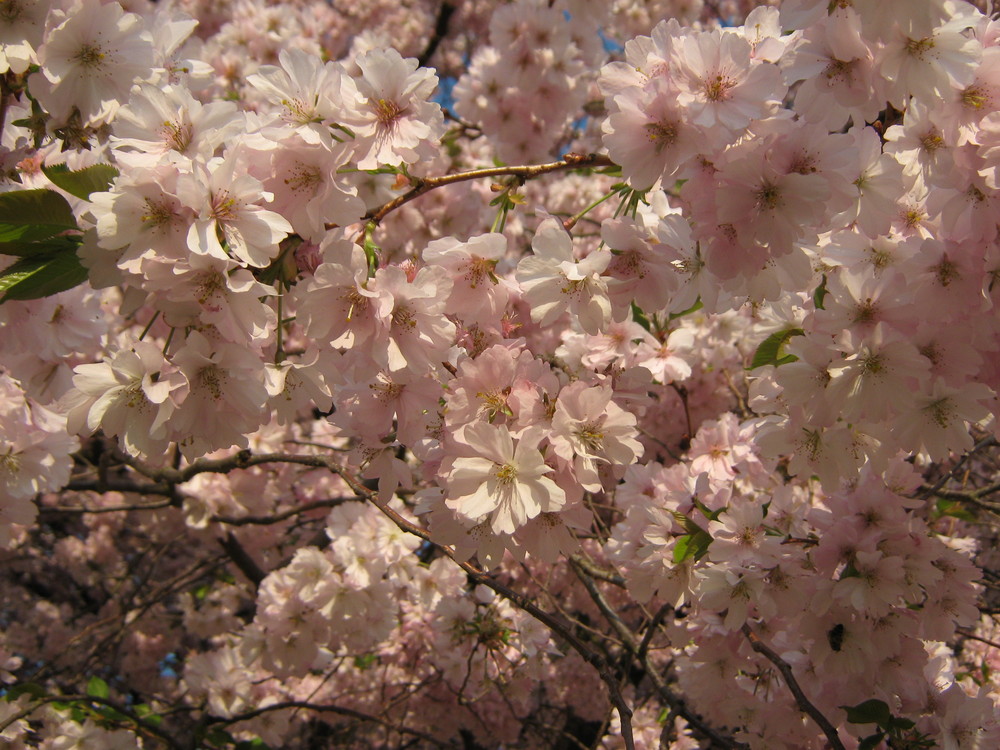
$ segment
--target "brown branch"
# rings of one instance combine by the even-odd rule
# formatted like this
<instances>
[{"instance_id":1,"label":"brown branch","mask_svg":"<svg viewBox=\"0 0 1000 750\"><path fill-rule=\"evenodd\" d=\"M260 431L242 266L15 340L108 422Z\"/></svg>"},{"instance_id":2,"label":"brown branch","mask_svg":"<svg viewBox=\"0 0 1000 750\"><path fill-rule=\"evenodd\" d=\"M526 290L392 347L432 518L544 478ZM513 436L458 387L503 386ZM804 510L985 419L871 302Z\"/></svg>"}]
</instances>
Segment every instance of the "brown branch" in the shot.
<instances>
[{"instance_id":1,"label":"brown branch","mask_svg":"<svg viewBox=\"0 0 1000 750\"><path fill-rule=\"evenodd\" d=\"M575 554L570 557L570 561L575 565L586 571L589 576L609 583L619 588L626 588L626 584L625 580L621 575L614 571L605 570L579 554Z\"/></svg>"},{"instance_id":2,"label":"brown branch","mask_svg":"<svg viewBox=\"0 0 1000 750\"><path fill-rule=\"evenodd\" d=\"M610 605L584 569L571 561L573 569L595 603L629 650L639 661L660 697L670 706L672 710L683 717L691 727L707 737L718 747L729 749L745 748L746 746L724 735L701 719L697 714L690 710L682 699L671 691L664 681L657 668L649 661L648 652L639 657L642 648L637 642L635 636Z\"/></svg>"},{"instance_id":3,"label":"brown branch","mask_svg":"<svg viewBox=\"0 0 1000 750\"><path fill-rule=\"evenodd\" d=\"M300 514L319 509L336 507L346 502L361 501L363 497L342 497L319 500L269 516L253 516L233 517L214 515L209 519L213 522L234 526L253 525L269 525L283 521Z\"/></svg>"},{"instance_id":4,"label":"brown branch","mask_svg":"<svg viewBox=\"0 0 1000 750\"><path fill-rule=\"evenodd\" d=\"M443 742L423 731L392 723L385 719L359 711L330 704L314 704L307 701L287 701L272 704L224 719L211 719L209 723L216 723L228 726L238 722L252 719L271 711L294 708L320 712L333 713L347 717L379 724L402 734L408 734L431 743L437 747L446 748L454 748L453 744Z\"/></svg>"},{"instance_id":5,"label":"brown branch","mask_svg":"<svg viewBox=\"0 0 1000 750\"><path fill-rule=\"evenodd\" d=\"M174 500L165 500L159 502L144 504L131 504L91 508L83 506L39 506L39 513L92 514L153 510L161 509L175 505ZM170 489L165 487L162 491L145 493L143 494L151 494L170 495ZM65 489L77 490L77 487L66 487ZM119 491L112 488L103 491Z\"/></svg>"},{"instance_id":6,"label":"brown branch","mask_svg":"<svg viewBox=\"0 0 1000 750\"><path fill-rule=\"evenodd\" d=\"M401 529L436 545L478 583L485 585L538 620L561 638L589 664L596 670L607 687L612 704L619 713L626 750L635 750L631 721L632 712L621 693L618 683L607 662L602 656L585 645L551 614L540 608L527 597L511 589L469 563L457 559L454 550L444 545L437 545L424 530L413 524L380 501L375 493L368 493L369 500L374 504Z\"/></svg>"},{"instance_id":7,"label":"brown branch","mask_svg":"<svg viewBox=\"0 0 1000 750\"><path fill-rule=\"evenodd\" d=\"M228 533L225 538L220 540L220 544L240 571L258 588L267 575L246 551L232 533Z\"/></svg>"},{"instance_id":8,"label":"brown branch","mask_svg":"<svg viewBox=\"0 0 1000 750\"><path fill-rule=\"evenodd\" d=\"M1000 483L995 483L982 488L965 491L938 489L929 493L934 496L945 499L954 500L961 502L968 502L978 507L989 510L996 511L1000 511L1000 503L984 500L983 498L987 497L1000 491Z\"/></svg>"},{"instance_id":9,"label":"brown branch","mask_svg":"<svg viewBox=\"0 0 1000 750\"><path fill-rule=\"evenodd\" d=\"M352 491L371 502L401 529L435 545L464 570L473 580L486 586L526 612L547 627L595 669L608 689L611 702L619 714L626 750L635 750L631 722L631 712L606 659L583 643L561 622L527 597L511 589L468 562L458 560L453 549L436 543L425 530L409 521L384 503L349 472L331 458L319 455L265 454L254 455L249 451L242 451L223 459L198 459L182 469L150 467L131 457L123 457L124 462L149 479L170 484L185 482L200 473L223 473L236 469L271 463L289 463L326 469L340 476ZM687 709L682 700L670 693L654 669L649 668L659 693L695 728L710 737L719 747L736 748L742 746L720 734ZM258 586L265 576L230 534L222 544L244 574ZM510 170L536 169L538 174L577 165L568 157L567 161L530 168L500 168L500 174L511 174ZM452 175L455 182L487 175L497 170L480 170L474 176ZM638 650L633 638L631 649Z\"/></svg>"},{"instance_id":10,"label":"brown branch","mask_svg":"<svg viewBox=\"0 0 1000 750\"><path fill-rule=\"evenodd\" d=\"M921 488L915 496L920 499L926 499L933 495L937 494L944 486L962 467L974 454L987 447L995 445L997 442L995 437L990 435L977 443L973 448L961 456L952 469L945 474L934 486Z\"/></svg>"},{"instance_id":11,"label":"brown branch","mask_svg":"<svg viewBox=\"0 0 1000 750\"><path fill-rule=\"evenodd\" d=\"M677 394L682 403L686 424L686 433L682 438L680 446L681 451L685 452L690 448L690 444L694 434L688 399L688 392L686 386L680 385L672 381L670 385Z\"/></svg>"},{"instance_id":12,"label":"brown branch","mask_svg":"<svg viewBox=\"0 0 1000 750\"><path fill-rule=\"evenodd\" d=\"M761 654L777 667L794 697L797 704L802 711L812 718L821 729L834 750L846 750L835 727L829 721L806 697L793 674L791 666L761 640L745 622L741 629L754 651Z\"/></svg>"},{"instance_id":13,"label":"brown branch","mask_svg":"<svg viewBox=\"0 0 1000 750\"><path fill-rule=\"evenodd\" d=\"M983 643L993 648L1000 649L1000 643L982 637L960 628L956 631L964 637L973 640Z\"/></svg>"},{"instance_id":14,"label":"brown branch","mask_svg":"<svg viewBox=\"0 0 1000 750\"><path fill-rule=\"evenodd\" d=\"M454 13L456 9L451 0L445 0L440 5L433 32L424 50L418 58L418 65L422 67L427 66L440 44L447 35L450 18Z\"/></svg>"},{"instance_id":15,"label":"brown branch","mask_svg":"<svg viewBox=\"0 0 1000 750\"><path fill-rule=\"evenodd\" d=\"M636 654L641 662L645 662L647 657L647 653L657 630L669 612L673 611L674 607L669 603L663 605L650 620L647 626L646 632L640 644Z\"/></svg>"},{"instance_id":16,"label":"brown branch","mask_svg":"<svg viewBox=\"0 0 1000 750\"><path fill-rule=\"evenodd\" d=\"M415 185L407 192L391 200L379 208L370 210L363 219L378 224L390 213L433 189L470 180L508 176L518 177L522 180L530 179L547 173L566 170L605 166L615 166L613 162L605 156L594 154L583 155L570 153L563 160L544 164L486 168L428 178L412 178Z\"/></svg>"}]
</instances>

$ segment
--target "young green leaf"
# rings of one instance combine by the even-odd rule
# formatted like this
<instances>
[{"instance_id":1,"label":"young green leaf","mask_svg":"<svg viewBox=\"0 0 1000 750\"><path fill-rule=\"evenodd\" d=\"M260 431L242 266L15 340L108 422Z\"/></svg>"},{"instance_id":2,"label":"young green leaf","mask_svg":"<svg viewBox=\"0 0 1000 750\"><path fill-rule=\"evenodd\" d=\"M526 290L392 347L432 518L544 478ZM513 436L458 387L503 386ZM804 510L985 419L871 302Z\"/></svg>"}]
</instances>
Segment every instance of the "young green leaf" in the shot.
<instances>
[{"instance_id":1,"label":"young green leaf","mask_svg":"<svg viewBox=\"0 0 1000 750\"><path fill-rule=\"evenodd\" d=\"M89 678L87 685L86 692L88 696L105 699L109 698L110 692L107 683L102 679L96 675Z\"/></svg>"},{"instance_id":2,"label":"young green leaf","mask_svg":"<svg viewBox=\"0 0 1000 750\"><path fill-rule=\"evenodd\" d=\"M760 344L755 352L749 369L753 369L767 365L779 366L786 363L796 361L797 357L793 355L783 355L782 350L787 341L794 336L803 335L804 331L799 328L794 328L780 331L770 335Z\"/></svg>"},{"instance_id":3,"label":"young green leaf","mask_svg":"<svg viewBox=\"0 0 1000 750\"><path fill-rule=\"evenodd\" d=\"M70 251L49 255L24 257L0 273L0 303L10 300L28 300L46 297L72 288L87 280L87 271L81 264L75 252Z\"/></svg>"},{"instance_id":4,"label":"young green leaf","mask_svg":"<svg viewBox=\"0 0 1000 750\"><path fill-rule=\"evenodd\" d=\"M840 706L847 714L847 718L848 722L856 724L866 724L873 723L882 726L886 726L891 718L891 714L888 705L883 701L876 699L870 699L852 707L848 706Z\"/></svg>"},{"instance_id":5,"label":"young green leaf","mask_svg":"<svg viewBox=\"0 0 1000 750\"><path fill-rule=\"evenodd\" d=\"M712 538L707 532L700 530L697 532L686 534L677 538L673 552L673 561L678 564L683 562L688 559L699 560L706 554Z\"/></svg>"},{"instance_id":6,"label":"young green leaf","mask_svg":"<svg viewBox=\"0 0 1000 750\"><path fill-rule=\"evenodd\" d=\"M36 699L44 698L47 694L45 688L38 684L29 682L14 686L7 690L3 696L3 700L10 702L14 701L21 696L27 694Z\"/></svg>"},{"instance_id":7,"label":"young green leaf","mask_svg":"<svg viewBox=\"0 0 1000 750\"><path fill-rule=\"evenodd\" d=\"M43 166L42 171L51 182L61 189L81 199L88 200L91 193L108 191L119 173L117 169L108 164L98 164L72 172L64 163L51 166Z\"/></svg>"},{"instance_id":8,"label":"young green leaf","mask_svg":"<svg viewBox=\"0 0 1000 750\"><path fill-rule=\"evenodd\" d=\"M821 282L814 292L813 297L814 305L816 309L825 309L824 304L825 298L829 292L826 285L827 283L827 279L826 275L823 275Z\"/></svg>"},{"instance_id":9,"label":"young green leaf","mask_svg":"<svg viewBox=\"0 0 1000 750\"><path fill-rule=\"evenodd\" d=\"M77 229L76 220L66 199L54 191L41 189L0 192L0 243L24 243L48 238L70 229Z\"/></svg>"}]
</instances>

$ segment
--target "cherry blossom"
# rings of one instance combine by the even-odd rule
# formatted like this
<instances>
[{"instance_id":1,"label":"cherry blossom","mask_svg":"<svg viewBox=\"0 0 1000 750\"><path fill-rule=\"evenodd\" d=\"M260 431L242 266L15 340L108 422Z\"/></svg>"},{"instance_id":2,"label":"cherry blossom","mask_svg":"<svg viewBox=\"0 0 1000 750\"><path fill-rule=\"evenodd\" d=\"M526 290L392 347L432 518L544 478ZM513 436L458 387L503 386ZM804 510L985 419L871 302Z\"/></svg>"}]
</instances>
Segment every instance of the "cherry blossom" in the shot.
<instances>
[{"instance_id":1,"label":"cherry blossom","mask_svg":"<svg viewBox=\"0 0 1000 750\"><path fill-rule=\"evenodd\" d=\"M359 3L70 0L47 4L9 0L0 6L0 535L5 606L0 648L0 736L15 747L352 746L849 748L877 744L979 749L1000 744L996 525L1000 344L997 23L986 1L669 0Z\"/></svg>"},{"instance_id":2,"label":"cherry blossom","mask_svg":"<svg viewBox=\"0 0 1000 750\"><path fill-rule=\"evenodd\" d=\"M464 454L449 460L441 467L447 490L447 505L473 521L488 515L494 533L511 533L542 512L558 511L565 502L565 493L547 475L553 469L545 465L537 445L541 436L538 430L528 430L518 438L516 446L506 427L480 422L469 426L462 432L465 443Z\"/></svg>"}]
</instances>

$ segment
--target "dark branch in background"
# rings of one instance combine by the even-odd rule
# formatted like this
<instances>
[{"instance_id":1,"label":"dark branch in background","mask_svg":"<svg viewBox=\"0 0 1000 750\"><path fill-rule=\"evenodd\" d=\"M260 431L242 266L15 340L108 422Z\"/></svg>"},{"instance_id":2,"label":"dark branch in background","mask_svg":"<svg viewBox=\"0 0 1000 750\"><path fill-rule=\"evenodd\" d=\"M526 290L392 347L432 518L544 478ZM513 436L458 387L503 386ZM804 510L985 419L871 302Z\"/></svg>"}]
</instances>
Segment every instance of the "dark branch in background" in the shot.
<instances>
[{"instance_id":1,"label":"dark branch in background","mask_svg":"<svg viewBox=\"0 0 1000 750\"><path fill-rule=\"evenodd\" d=\"M962 502L967 502L979 507L996 512L1000 511L1000 503L992 501L988 501L983 499L1000 491L1000 483L995 483L982 488L965 491L961 491L940 489L934 490L932 494L940 498Z\"/></svg>"},{"instance_id":2,"label":"dark branch in background","mask_svg":"<svg viewBox=\"0 0 1000 750\"><path fill-rule=\"evenodd\" d=\"M957 628L957 632L963 637L983 643L993 648L1000 650L1000 643L984 638L961 628Z\"/></svg>"},{"instance_id":3,"label":"dark branch in background","mask_svg":"<svg viewBox=\"0 0 1000 750\"><path fill-rule=\"evenodd\" d=\"M439 7L434 29L426 47L419 57L418 62L419 66L423 67L427 66L430 60L447 34L450 19L456 9L450 0L444 0Z\"/></svg>"},{"instance_id":4,"label":"dark branch in background","mask_svg":"<svg viewBox=\"0 0 1000 750\"><path fill-rule=\"evenodd\" d=\"M645 638L642 645L638 644L635 636L610 605L587 571L574 560L571 560L571 566L590 596L631 654L637 658L653 685L658 695L670 706L672 711L683 717L691 727L710 739L714 746L730 750L743 749L747 746L724 735L701 719L697 714L690 710L682 699L673 693L664 681L656 666L649 661L648 652L648 643ZM657 625L657 617L650 624L651 628ZM662 607L660 611L665 615L666 611Z\"/></svg>"},{"instance_id":5,"label":"dark branch in background","mask_svg":"<svg viewBox=\"0 0 1000 750\"><path fill-rule=\"evenodd\" d=\"M208 723L218 723L226 726L243 721L248 720L272 711L292 708L312 711L333 713L363 721L376 723L401 734L411 735L441 748L455 748L455 745L443 742L422 731L393 723L385 719L355 710L329 704L313 704L306 701L289 701L273 704L243 713L224 719L213 719Z\"/></svg>"},{"instance_id":6,"label":"dark branch in background","mask_svg":"<svg viewBox=\"0 0 1000 750\"><path fill-rule=\"evenodd\" d=\"M542 623L563 640L596 670L607 687L612 704L619 714L626 750L635 750L631 721L632 713L620 691L618 683L606 660L583 643L558 619L538 606L528 598L514 591L469 563L457 559L453 550L433 541L425 530L413 524L379 500L377 493L367 488L348 471L331 458L318 455L266 454L255 455L246 450L221 459L198 459L182 469L172 468L153 468L134 458L122 455L122 461L139 473L155 482L162 482L172 485L185 482L201 473L222 473L268 463L288 463L326 469L338 475L356 495L371 502L401 529L437 546L478 583L482 583L520 608ZM235 564L255 585L259 585L266 575L231 533L220 543ZM558 162L558 168L564 168L567 162ZM539 165L544 169L553 165Z\"/></svg>"},{"instance_id":7,"label":"dark branch in background","mask_svg":"<svg viewBox=\"0 0 1000 750\"><path fill-rule=\"evenodd\" d=\"M615 571L604 570L589 560L577 554L570 556L571 562L583 570L590 576L607 582L619 588L626 588L626 583L624 578Z\"/></svg>"},{"instance_id":8,"label":"dark branch in background","mask_svg":"<svg viewBox=\"0 0 1000 750\"><path fill-rule=\"evenodd\" d=\"M361 501L363 497L342 497L319 500L269 516L254 516L232 517L213 515L210 521L234 526L251 525L269 525L280 522L309 511L320 509L336 507L346 502Z\"/></svg>"},{"instance_id":9,"label":"dark branch in background","mask_svg":"<svg viewBox=\"0 0 1000 750\"><path fill-rule=\"evenodd\" d=\"M379 500L376 493L368 493L369 500L375 505L402 530L413 534L435 545L462 568L473 580L488 587L532 616L561 638L589 664L596 670L608 689L611 702L619 714L622 736L626 750L634 750L635 746L631 722L632 712L625 701L616 678L604 657L592 650L581 641L561 622L523 595L514 591L469 563L457 559L453 550L432 540L426 531L411 523Z\"/></svg>"},{"instance_id":10,"label":"dark branch in background","mask_svg":"<svg viewBox=\"0 0 1000 750\"><path fill-rule=\"evenodd\" d=\"M646 631L642 641L639 645L637 656L641 662L646 662L647 654L653 638L657 630L669 612L673 611L674 607L670 603L662 605L648 623Z\"/></svg>"},{"instance_id":11,"label":"dark branch in background","mask_svg":"<svg viewBox=\"0 0 1000 750\"><path fill-rule=\"evenodd\" d=\"M774 651L767 646L751 629L748 624L744 624L741 629L754 651L761 654L771 662L781 673L799 708L816 722L825 734L830 745L835 750L846 750L840 739L836 729L816 707L807 698L793 675L791 666Z\"/></svg>"},{"instance_id":12,"label":"dark branch in background","mask_svg":"<svg viewBox=\"0 0 1000 750\"><path fill-rule=\"evenodd\" d=\"M936 483L930 487L922 488L916 495L917 498L924 500L938 493L944 486L962 467L971 457L984 448L995 445L997 442L995 437L990 435L977 443L971 450L961 456L953 468L949 471Z\"/></svg>"},{"instance_id":13,"label":"dark branch in background","mask_svg":"<svg viewBox=\"0 0 1000 750\"><path fill-rule=\"evenodd\" d=\"M220 544L240 571L258 588L266 576L266 574L246 551L232 533L228 533L224 539L220 540Z\"/></svg>"}]
</instances>

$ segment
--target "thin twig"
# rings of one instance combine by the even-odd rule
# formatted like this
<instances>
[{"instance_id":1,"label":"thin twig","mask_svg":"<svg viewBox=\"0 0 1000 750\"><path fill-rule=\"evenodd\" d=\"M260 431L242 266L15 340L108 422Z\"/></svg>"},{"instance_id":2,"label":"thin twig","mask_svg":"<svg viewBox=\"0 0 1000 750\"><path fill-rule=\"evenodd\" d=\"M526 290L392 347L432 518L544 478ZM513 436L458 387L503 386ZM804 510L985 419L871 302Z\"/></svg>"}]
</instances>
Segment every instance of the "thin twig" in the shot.
<instances>
[{"instance_id":1,"label":"thin twig","mask_svg":"<svg viewBox=\"0 0 1000 750\"><path fill-rule=\"evenodd\" d=\"M963 629L957 629L957 632L964 637L973 640L980 642L997 649L1000 649L1000 643L976 635Z\"/></svg>"},{"instance_id":2,"label":"thin twig","mask_svg":"<svg viewBox=\"0 0 1000 750\"><path fill-rule=\"evenodd\" d=\"M922 488L916 497L922 499L926 499L935 494L950 480L973 455L982 449L996 444L996 438L990 435L977 443L973 448L961 456L953 468L942 477L939 481L929 488Z\"/></svg>"},{"instance_id":3,"label":"thin twig","mask_svg":"<svg viewBox=\"0 0 1000 750\"><path fill-rule=\"evenodd\" d=\"M741 630L748 640L753 650L768 659L781 673L799 708L814 720L821 729L834 750L846 750L835 727L829 721L807 698L793 675L791 666L764 643L748 624L744 623Z\"/></svg>"},{"instance_id":4,"label":"thin twig","mask_svg":"<svg viewBox=\"0 0 1000 750\"><path fill-rule=\"evenodd\" d=\"M545 164L487 168L428 178L412 178L416 185L405 193L391 200L379 208L369 211L363 219L378 224L391 212L431 190L448 185L476 179L513 176L526 180L548 173L570 169L577 169L615 165L607 157L595 154L583 155L570 153L562 160Z\"/></svg>"},{"instance_id":5,"label":"thin twig","mask_svg":"<svg viewBox=\"0 0 1000 750\"><path fill-rule=\"evenodd\" d=\"M346 502L361 501L363 497L347 497L333 498L316 501L269 516L253 516L233 517L213 515L210 521L233 526L252 525L269 525L283 521L293 517L313 510L336 507Z\"/></svg>"},{"instance_id":6,"label":"thin twig","mask_svg":"<svg viewBox=\"0 0 1000 750\"><path fill-rule=\"evenodd\" d=\"M443 545L436 545L473 579L491 589L532 616L561 638L589 664L596 670L608 689L611 703L618 712L621 724L622 736L627 750L635 750L631 719L632 713L622 694L617 680L604 657L589 648L552 615L539 607L527 597L511 589L469 563L458 560L453 549ZM424 530L410 522L378 499L376 493L369 493L369 499L401 529L414 534L425 540L436 544Z\"/></svg>"},{"instance_id":7,"label":"thin twig","mask_svg":"<svg viewBox=\"0 0 1000 750\"><path fill-rule=\"evenodd\" d=\"M995 483L982 488L965 491L939 489L935 490L932 494L937 497L962 502L969 502L979 507L994 511L1000 511L1000 503L984 500L985 497L1000 492L1000 483Z\"/></svg>"},{"instance_id":8,"label":"thin twig","mask_svg":"<svg viewBox=\"0 0 1000 750\"><path fill-rule=\"evenodd\" d=\"M660 697L670 706L672 710L683 717L691 727L707 737L717 746L729 750L742 749L746 746L724 735L704 721L696 714L688 708L685 702L671 691L655 666L649 660L647 652L639 661ZM629 651L638 658L641 646L637 645L635 636L610 605L584 569L571 561L573 569L602 613L615 630Z\"/></svg>"},{"instance_id":9,"label":"thin twig","mask_svg":"<svg viewBox=\"0 0 1000 750\"><path fill-rule=\"evenodd\" d=\"M646 660L646 655L657 630L669 612L673 611L673 605L668 603L663 605L650 620L647 626L646 632L641 643L637 651L637 656L641 662Z\"/></svg>"}]
</instances>

